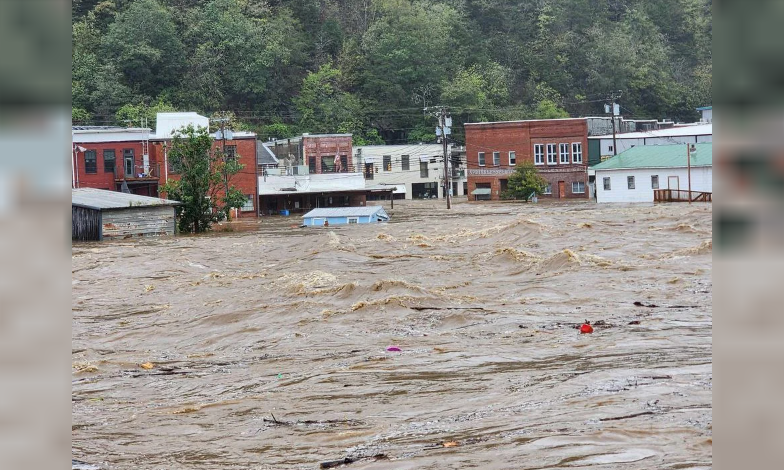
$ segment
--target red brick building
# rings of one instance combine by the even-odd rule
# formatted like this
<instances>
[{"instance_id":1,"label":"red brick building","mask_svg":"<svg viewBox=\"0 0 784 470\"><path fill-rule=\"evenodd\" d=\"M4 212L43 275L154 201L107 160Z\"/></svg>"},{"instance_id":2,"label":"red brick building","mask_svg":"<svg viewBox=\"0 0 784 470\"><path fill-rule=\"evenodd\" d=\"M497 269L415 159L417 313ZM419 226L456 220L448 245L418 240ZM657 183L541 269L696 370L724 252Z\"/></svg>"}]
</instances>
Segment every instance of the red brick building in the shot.
<instances>
[{"instance_id":1,"label":"red brick building","mask_svg":"<svg viewBox=\"0 0 784 470\"><path fill-rule=\"evenodd\" d=\"M150 128L127 128L107 126L74 126L72 130L72 188L95 188L121 191L124 184L132 194L158 197L160 166L149 152Z\"/></svg>"},{"instance_id":2,"label":"red brick building","mask_svg":"<svg viewBox=\"0 0 784 470\"><path fill-rule=\"evenodd\" d=\"M526 162L534 164L543 178L548 181L548 189L542 197L558 199L588 197L587 155L587 123L585 119L550 119L546 120L535 120L465 124L467 169L469 200L498 200L507 186L509 177L517 165Z\"/></svg>"},{"instance_id":3,"label":"red brick building","mask_svg":"<svg viewBox=\"0 0 784 470\"><path fill-rule=\"evenodd\" d=\"M256 149L257 141L255 133L247 132L234 132L232 138L225 141L226 154L237 158L239 162L244 165L243 169L231 178L231 184L243 192L247 199L245 206L235 214L235 217L257 217L258 172L256 158ZM160 173L159 184L163 185L168 180L178 180L180 176L173 171L166 151L171 145L171 138L156 136L151 137L150 144L151 158L160 163ZM213 149L222 148L224 144L224 140L214 140Z\"/></svg>"},{"instance_id":4,"label":"red brick building","mask_svg":"<svg viewBox=\"0 0 784 470\"><path fill-rule=\"evenodd\" d=\"M352 173L357 171L353 163L352 134L304 134L300 136L284 139L275 140L264 144L277 158L281 167L286 168L307 167L307 174L340 173ZM305 171L295 169L296 174L305 174Z\"/></svg>"}]
</instances>

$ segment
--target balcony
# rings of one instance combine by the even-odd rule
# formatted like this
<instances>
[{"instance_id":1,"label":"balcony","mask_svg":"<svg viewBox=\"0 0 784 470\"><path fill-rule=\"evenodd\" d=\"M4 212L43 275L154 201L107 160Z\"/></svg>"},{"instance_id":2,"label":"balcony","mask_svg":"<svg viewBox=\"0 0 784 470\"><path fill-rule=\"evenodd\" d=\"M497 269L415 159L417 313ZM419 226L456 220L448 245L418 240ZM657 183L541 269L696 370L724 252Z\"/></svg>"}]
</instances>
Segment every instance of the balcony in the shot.
<instances>
[{"instance_id":1,"label":"balcony","mask_svg":"<svg viewBox=\"0 0 784 470\"><path fill-rule=\"evenodd\" d=\"M121 168L115 167L114 172L114 177L116 182L126 181L129 182L147 182L158 181L160 176L160 164L149 164L146 172L143 165L135 165L131 166L129 161L125 168Z\"/></svg>"}]
</instances>

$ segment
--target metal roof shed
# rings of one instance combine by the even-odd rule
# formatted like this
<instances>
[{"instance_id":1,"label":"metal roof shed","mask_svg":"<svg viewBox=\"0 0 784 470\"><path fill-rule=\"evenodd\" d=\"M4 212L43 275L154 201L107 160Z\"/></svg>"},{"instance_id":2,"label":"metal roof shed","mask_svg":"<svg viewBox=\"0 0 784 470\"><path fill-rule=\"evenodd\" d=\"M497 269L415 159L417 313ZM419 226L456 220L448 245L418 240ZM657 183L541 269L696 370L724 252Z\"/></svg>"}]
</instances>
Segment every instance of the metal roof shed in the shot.
<instances>
[{"instance_id":1,"label":"metal roof shed","mask_svg":"<svg viewBox=\"0 0 784 470\"><path fill-rule=\"evenodd\" d=\"M309 226L324 226L326 221L330 225L359 224L382 222L388 221L389 217L382 206L365 206L363 207L354 207L322 208L314 209L304 215L304 225Z\"/></svg>"},{"instance_id":2,"label":"metal roof shed","mask_svg":"<svg viewBox=\"0 0 784 470\"><path fill-rule=\"evenodd\" d=\"M87 241L168 235L173 235L176 230L176 222L174 206L181 203L176 201L92 188L72 189L72 240Z\"/></svg>"}]
</instances>

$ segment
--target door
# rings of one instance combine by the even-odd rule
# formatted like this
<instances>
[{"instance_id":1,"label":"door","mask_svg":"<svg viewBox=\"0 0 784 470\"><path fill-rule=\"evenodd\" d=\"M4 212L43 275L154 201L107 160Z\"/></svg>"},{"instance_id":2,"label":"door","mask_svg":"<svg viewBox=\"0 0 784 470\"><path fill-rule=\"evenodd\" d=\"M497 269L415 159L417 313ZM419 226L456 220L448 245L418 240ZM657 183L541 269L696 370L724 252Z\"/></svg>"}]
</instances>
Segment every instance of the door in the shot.
<instances>
[{"instance_id":1,"label":"door","mask_svg":"<svg viewBox=\"0 0 784 470\"><path fill-rule=\"evenodd\" d=\"M564 181L560 181L558 182L559 194L559 198L563 199L564 197L565 199L565 183Z\"/></svg>"},{"instance_id":2,"label":"door","mask_svg":"<svg viewBox=\"0 0 784 470\"><path fill-rule=\"evenodd\" d=\"M134 157L132 156L125 156L124 160L125 166L125 176L128 177L134 177Z\"/></svg>"},{"instance_id":3,"label":"door","mask_svg":"<svg viewBox=\"0 0 784 470\"><path fill-rule=\"evenodd\" d=\"M679 177L677 176L668 176L668 189L673 190L679 190Z\"/></svg>"}]
</instances>

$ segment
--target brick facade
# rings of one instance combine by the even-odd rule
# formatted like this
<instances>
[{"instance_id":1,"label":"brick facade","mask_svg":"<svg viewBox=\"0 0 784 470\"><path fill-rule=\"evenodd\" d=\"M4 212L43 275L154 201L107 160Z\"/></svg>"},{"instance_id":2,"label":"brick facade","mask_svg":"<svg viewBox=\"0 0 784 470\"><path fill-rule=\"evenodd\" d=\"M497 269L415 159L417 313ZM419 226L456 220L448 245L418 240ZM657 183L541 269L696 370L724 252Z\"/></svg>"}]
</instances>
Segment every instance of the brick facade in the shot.
<instances>
[{"instance_id":1,"label":"brick facade","mask_svg":"<svg viewBox=\"0 0 784 470\"><path fill-rule=\"evenodd\" d=\"M340 155L342 161L345 161L346 167L341 167L341 172L354 172L353 160L352 139L352 135L319 135L307 136L303 135L302 139L303 165L310 166L311 160L311 156L315 161L315 173L320 174L330 172L330 168L326 167L322 168L322 157L325 157L330 163L334 161L335 155Z\"/></svg>"},{"instance_id":2,"label":"brick facade","mask_svg":"<svg viewBox=\"0 0 784 470\"><path fill-rule=\"evenodd\" d=\"M250 196L254 207L238 212L236 217L257 217L258 189L256 150L257 140L254 136L245 138L237 138L225 141L226 147L235 146L237 158L244 167L240 172L232 177L231 184L247 196ZM164 185L167 179L178 180L180 176L172 171L171 164L164 153L163 145L171 146L171 140L154 140L150 142L150 154L160 165L161 170L159 180L160 185ZM213 149L222 148L223 140L214 140ZM167 167L164 162L169 163Z\"/></svg>"},{"instance_id":3,"label":"brick facade","mask_svg":"<svg viewBox=\"0 0 784 470\"><path fill-rule=\"evenodd\" d=\"M588 198L587 155L587 123L585 119L554 119L546 120L515 121L490 123L470 123L465 125L469 200L476 200L469 193L488 184L491 189L490 200L500 200L501 186L514 170L516 165L526 162L535 164L540 174L551 186L553 192L540 197L557 199L564 198ZM542 145L543 162L535 162L535 148L537 144ZM555 146L555 162L548 161L548 144ZM561 163L561 144L566 144L566 156L569 163ZM584 192L573 192L573 187L573 183L583 183L582 187L575 188ZM510 152L515 152L515 164L510 164ZM494 152L499 152L498 166L494 161ZM484 153L484 164L480 164L480 152ZM581 152L581 162L574 162Z\"/></svg>"}]
</instances>

